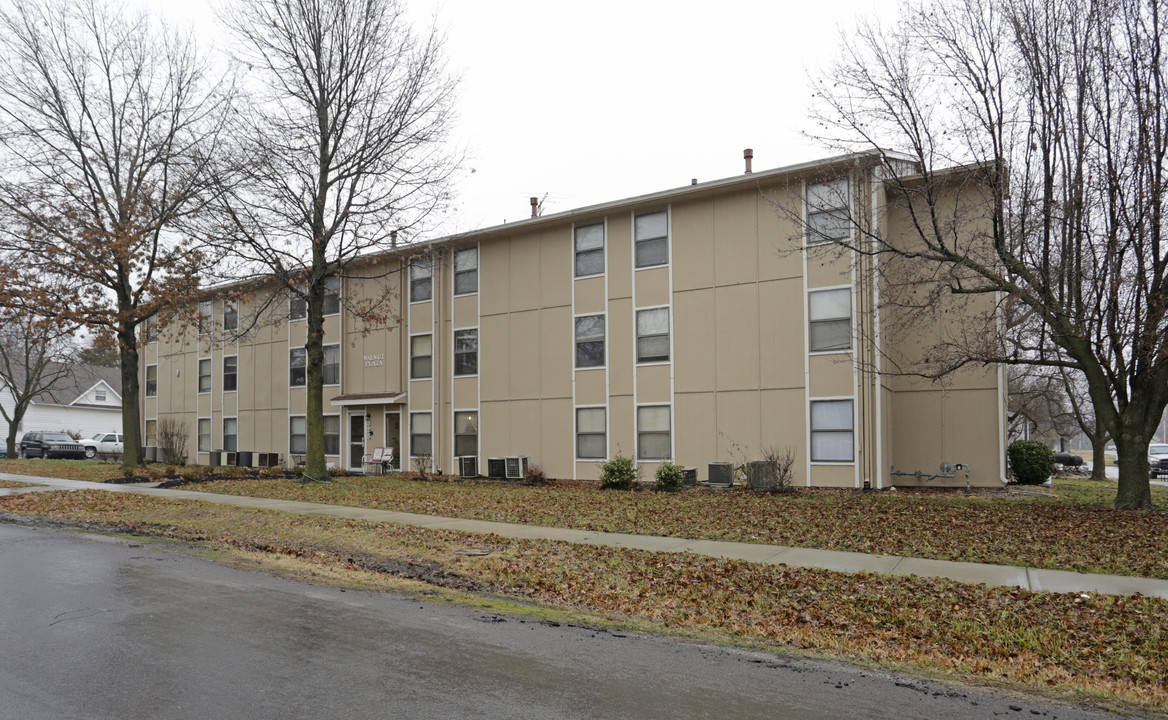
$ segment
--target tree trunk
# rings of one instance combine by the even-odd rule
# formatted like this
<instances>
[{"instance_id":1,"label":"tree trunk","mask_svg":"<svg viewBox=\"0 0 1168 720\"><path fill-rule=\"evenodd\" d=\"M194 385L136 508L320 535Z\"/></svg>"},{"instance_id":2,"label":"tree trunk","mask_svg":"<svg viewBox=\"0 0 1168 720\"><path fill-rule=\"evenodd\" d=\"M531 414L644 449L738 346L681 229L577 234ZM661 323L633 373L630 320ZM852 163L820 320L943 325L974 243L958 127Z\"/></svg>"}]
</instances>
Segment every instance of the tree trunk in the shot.
<instances>
[{"instance_id":1,"label":"tree trunk","mask_svg":"<svg viewBox=\"0 0 1168 720\"><path fill-rule=\"evenodd\" d=\"M134 325L122 324L118 329L120 366L122 383L122 428L124 437L123 468L134 468L144 464L141 449L141 428L140 424L141 410L139 405L140 395L139 376L139 357Z\"/></svg>"},{"instance_id":2,"label":"tree trunk","mask_svg":"<svg viewBox=\"0 0 1168 720\"><path fill-rule=\"evenodd\" d=\"M1115 437L1120 475L1115 507L1121 509L1148 509L1152 508L1149 478L1149 464L1147 454L1148 438L1140 433L1125 428Z\"/></svg>"},{"instance_id":3,"label":"tree trunk","mask_svg":"<svg viewBox=\"0 0 1168 720\"><path fill-rule=\"evenodd\" d=\"M1090 437L1092 444L1092 480L1102 481L1106 481L1106 449L1107 437L1106 433L1100 431Z\"/></svg>"},{"instance_id":4,"label":"tree trunk","mask_svg":"<svg viewBox=\"0 0 1168 720\"><path fill-rule=\"evenodd\" d=\"M6 446L7 458L11 459L17 457L16 433L19 423L19 419L15 419L9 423Z\"/></svg>"},{"instance_id":5,"label":"tree trunk","mask_svg":"<svg viewBox=\"0 0 1168 720\"><path fill-rule=\"evenodd\" d=\"M318 280L309 284L307 308L307 334L305 343L306 359L306 453L304 474L306 480L324 481L328 479L324 448L323 425L323 280Z\"/></svg>"}]
</instances>

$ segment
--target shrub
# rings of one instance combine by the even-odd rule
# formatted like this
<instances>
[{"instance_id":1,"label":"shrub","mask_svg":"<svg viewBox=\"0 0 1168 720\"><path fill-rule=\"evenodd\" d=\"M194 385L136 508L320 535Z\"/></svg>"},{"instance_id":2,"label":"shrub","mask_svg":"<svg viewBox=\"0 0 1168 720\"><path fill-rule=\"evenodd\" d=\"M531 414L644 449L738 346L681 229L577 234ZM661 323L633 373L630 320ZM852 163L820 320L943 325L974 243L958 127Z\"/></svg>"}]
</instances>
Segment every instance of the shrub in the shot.
<instances>
[{"instance_id":1,"label":"shrub","mask_svg":"<svg viewBox=\"0 0 1168 720\"><path fill-rule=\"evenodd\" d=\"M188 434L188 427L185 423L173 417L164 417L157 422L157 432L158 446L162 453L162 460L169 465L185 465L186 459L186 446Z\"/></svg>"},{"instance_id":2,"label":"shrub","mask_svg":"<svg viewBox=\"0 0 1168 720\"><path fill-rule=\"evenodd\" d=\"M528 463L524 476L525 482L530 485L545 485L549 483L548 479L540 466Z\"/></svg>"},{"instance_id":3,"label":"shrub","mask_svg":"<svg viewBox=\"0 0 1168 720\"><path fill-rule=\"evenodd\" d=\"M1044 483L1053 473L1055 469L1055 460L1053 450L1043 442L1030 440L1016 440L1008 446L1008 457L1013 473L1015 481L1021 485L1039 485Z\"/></svg>"},{"instance_id":4,"label":"shrub","mask_svg":"<svg viewBox=\"0 0 1168 720\"><path fill-rule=\"evenodd\" d=\"M773 492L786 492L792 490L793 470L796 457L794 448L789 446L778 448L772 446L763 449L764 472L767 482L758 484L757 489Z\"/></svg>"},{"instance_id":5,"label":"shrub","mask_svg":"<svg viewBox=\"0 0 1168 720\"><path fill-rule=\"evenodd\" d=\"M602 489L630 489L639 478L640 471L631 457L617 455L601 465L600 481Z\"/></svg>"},{"instance_id":6,"label":"shrub","mask_svg":"<svg viewBox=\"0 0 1168 720\"><path fill-rule=\"evenodd\" d=\"M658 490L671 491L679 489L685 472L684 468L671 462L667 461L659 466L655 473L655 478Z\"/></svg>"}]
</instances>

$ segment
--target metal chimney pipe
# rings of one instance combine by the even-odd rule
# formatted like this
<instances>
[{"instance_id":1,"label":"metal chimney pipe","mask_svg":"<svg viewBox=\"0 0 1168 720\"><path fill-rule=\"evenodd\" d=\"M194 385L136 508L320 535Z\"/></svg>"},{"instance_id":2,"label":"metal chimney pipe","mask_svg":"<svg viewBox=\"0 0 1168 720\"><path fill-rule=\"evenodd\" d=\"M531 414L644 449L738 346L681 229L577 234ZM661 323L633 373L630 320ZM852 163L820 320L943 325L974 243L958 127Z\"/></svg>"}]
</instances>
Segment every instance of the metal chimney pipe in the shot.
<instances>
[{"instance_id":1,"label":"metal chimney pipe","mask_svg":"<svg viewBox=\"0 0 1168 720\"><path fill-rule=\"evenodd\" d=\"M534 218L538 217L538 197L530 197L531 211L531 217Z\"/></svg>"},{"instance_id":2,"label":"metal chimney pipe","mask_svg":"<svg viewBox=\"0 0 1168 720\"><path fill-rule=\"evenodd\" d=\"M752 172L752 168L753 150L749 148L744 150L745 170L745 174L749 174Z\"/></svg>"},{"instance_id":3,"label":"metal chimney pipe","mask_svg":"<svg viewBox=\"0 0 1168 720\"><path fill-rule=\"evenodd\" d=\"M398 230L392 230L390 238L391 242L391 248L396 248L398 244Z\"/></svg>"},{"instance_id":4,"label":"metal chimney pipe","mask_svg":"<svg viewBox=\"0 0 1168 720\"><path fill-rule=\"evenodd\" d=\"M697 185L698 183L697 178L692 178L691 181L691 185Z\"/></svg>"}]
</instances>

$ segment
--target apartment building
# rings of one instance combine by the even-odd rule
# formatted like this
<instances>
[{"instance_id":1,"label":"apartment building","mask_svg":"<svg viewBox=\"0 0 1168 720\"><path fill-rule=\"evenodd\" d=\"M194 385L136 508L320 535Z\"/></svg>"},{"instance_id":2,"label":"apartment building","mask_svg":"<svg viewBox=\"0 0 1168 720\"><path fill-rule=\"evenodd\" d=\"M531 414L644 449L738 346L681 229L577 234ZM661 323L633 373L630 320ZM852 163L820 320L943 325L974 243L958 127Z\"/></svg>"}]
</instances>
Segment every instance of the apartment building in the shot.
<instances>
[{"instance_id":1,"label":"apartment building","mask_svg":"<svg viewBox=\"0 0 1168 720\"><path fill-rule=\"evenodd\" d=\"M797 485L857 488L928 484L993 486L1004 478L1006 381L1001 368L968 368L937 384L900 371L954 324L991 306L992 297L965 296L930 322L887 305L873 256L843 251L828 239L858 232L850 218L861 218L865 230L912 242L904 203L892 203L873 157L853 155L690 185L392 249L348 268L330 287L325 328L325 440L329 463L357 471L374 447L392 447L399 468L427 461L433 471L487 474L490 458L526 457L553 478L596 478L602 461L620 454L635 457L647 480L663 459L696 469L703 480L710 462L758 460L767 448L792 449ZM215 450L275 453L288 465L306 448L304 308L261 289L238 298L211 297L200 304L201 323L165 329L144 345L142 374L145 445L155 445L158 421L172 416L189 426L191 457L206 464ZM348 310L355 300L389 292L400 320L374 328ZM254 322L260 305L280 308L273 322ZM235 337L247 317L247 335Z\"/></svg>"}]
</instances>

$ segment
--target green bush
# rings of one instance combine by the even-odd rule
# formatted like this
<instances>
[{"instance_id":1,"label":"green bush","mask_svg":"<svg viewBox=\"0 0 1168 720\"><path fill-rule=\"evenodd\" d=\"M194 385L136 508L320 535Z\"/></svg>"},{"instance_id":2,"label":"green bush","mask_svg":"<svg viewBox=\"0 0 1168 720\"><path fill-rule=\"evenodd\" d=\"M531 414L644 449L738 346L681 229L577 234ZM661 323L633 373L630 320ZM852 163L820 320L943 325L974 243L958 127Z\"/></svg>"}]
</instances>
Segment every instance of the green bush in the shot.
<instances>
[{"instance_id":1,"label":"green bush","mask_svg":"<svg viewBox=\"0 0 1168 720\"><path fill-rule=\"evenodd\" d=\"M679 488L684 474L684 468L680 466L667 461L661 464L657 469L655 473L655 479L659 490L673 491Z\"/></svg>"},{"instance_id":2,"label":"green bush","mask_svg":"<svg viewBox=\"0 0 1168 720\"><path fill-rule=\"evenodd\" d=\"M639 477L639 470L631 457L617 455L601 465L600 483L602 489L630 489Z\"/></svg>"},{"instance_id":3,"label":"green bush","mask_svg":"<svg viewBox=\"0 0 1168 720\"><path fill-rule=\"evenodd\" d=\"M1021 485L1039 485L1044 483L1053 473L1055 469L1055 458L1053 450L1043 442L1030 440L1016 440L1008 446L1008 456L1015 481Z\"/></svg>"}]
</instances>

